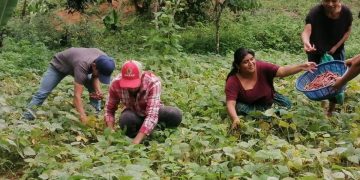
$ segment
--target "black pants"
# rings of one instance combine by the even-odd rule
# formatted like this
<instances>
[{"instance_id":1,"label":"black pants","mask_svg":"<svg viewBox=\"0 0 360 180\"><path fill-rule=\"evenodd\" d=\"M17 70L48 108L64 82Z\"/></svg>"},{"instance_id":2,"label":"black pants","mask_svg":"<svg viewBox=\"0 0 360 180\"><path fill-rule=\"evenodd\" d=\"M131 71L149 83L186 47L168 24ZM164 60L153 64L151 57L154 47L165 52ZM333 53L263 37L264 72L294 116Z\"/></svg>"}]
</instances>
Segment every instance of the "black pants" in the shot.
<instances>
[{"instance_id":1,"label":"black pants","mask_svg":"<svg viewBox=\"0 0 360 180\"><path fill-rule=\"evenodd\" d=\"M122 130L126 130L125 133L128 137L133 138L137 135L138 132L142 125L145 118L138 115L134 112L128 109L126 109L121 113L120 120L120 127ZM159 112L158 119L158 123L165 124L166 129L167 128L174 128L180 125L180 124L182 120L182 113L179 108L167 106L162 106L164 107L160 107Z\"/></svg>"},{"instance_id":2,"label":"black pants","mask_svg":"<svg viewBox=\"0 0 360 180\"><path fill-rule=\"evenodd\" d=\"M321 60L322 56L326 53L319 53L315 52L317 53L307 53L309 63L310 62L316 62L314 63L319 64ZM337 51L333 54L330 55L335 59L333 60L339 60L344 61L346 57L345 56L345 50L344 48L342 49Z\"/></svg>"}]
</instances>

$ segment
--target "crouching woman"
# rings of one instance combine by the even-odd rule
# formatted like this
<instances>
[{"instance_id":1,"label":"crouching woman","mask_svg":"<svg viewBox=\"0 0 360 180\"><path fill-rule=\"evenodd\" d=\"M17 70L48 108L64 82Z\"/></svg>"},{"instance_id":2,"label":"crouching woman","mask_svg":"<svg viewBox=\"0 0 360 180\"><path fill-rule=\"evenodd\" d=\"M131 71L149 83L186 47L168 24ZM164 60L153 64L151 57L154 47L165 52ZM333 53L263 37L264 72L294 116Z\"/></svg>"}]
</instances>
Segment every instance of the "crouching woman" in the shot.
<instances>
[{"instance_id":1,"label":"crouching woman","mask_svg":"<svg viewBox=\"0 0 360 180\"><path fill-rule=\"evenodd\" d=\"M301 71L316 70L316 64L312 62L308 62L297 65L280 66L263 61L255 59L255 54L253 51L243 48L238 48L234 54L234 59L232 64L232 68L226 79L225 93L226 95L226 104L228 113L232 120L232 129L237 127L240 123L238 115L246 115L253 111L259 110L264 111L272 106L273 103L286 108L291 108L291 103L289 99L275 91L273 81L275 77L284 77L292 75Z\"/></svg>"}]
</instances>

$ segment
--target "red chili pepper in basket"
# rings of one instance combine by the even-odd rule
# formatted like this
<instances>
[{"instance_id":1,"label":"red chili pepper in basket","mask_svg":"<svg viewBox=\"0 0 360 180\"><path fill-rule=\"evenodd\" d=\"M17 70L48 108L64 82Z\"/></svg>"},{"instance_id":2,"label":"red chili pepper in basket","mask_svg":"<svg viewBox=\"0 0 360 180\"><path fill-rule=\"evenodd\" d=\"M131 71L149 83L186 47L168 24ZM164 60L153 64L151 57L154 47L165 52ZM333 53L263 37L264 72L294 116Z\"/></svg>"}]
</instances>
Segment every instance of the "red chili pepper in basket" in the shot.
<instances>
[{"instance_id":1,"label":"red chili pepper in basket","mask_svg":"<svg viewBox=\"0 0 360 180\"><path fill-rule=\"evenodd\" d=\"M336 78L341 76L339 76L339 75L330 71L326 71L326 72L319 75L311 82L306 85L304 89L307 90L313 90L320 89L320 88L328 86L334 83Z\"/></svg>"}]
</instances>

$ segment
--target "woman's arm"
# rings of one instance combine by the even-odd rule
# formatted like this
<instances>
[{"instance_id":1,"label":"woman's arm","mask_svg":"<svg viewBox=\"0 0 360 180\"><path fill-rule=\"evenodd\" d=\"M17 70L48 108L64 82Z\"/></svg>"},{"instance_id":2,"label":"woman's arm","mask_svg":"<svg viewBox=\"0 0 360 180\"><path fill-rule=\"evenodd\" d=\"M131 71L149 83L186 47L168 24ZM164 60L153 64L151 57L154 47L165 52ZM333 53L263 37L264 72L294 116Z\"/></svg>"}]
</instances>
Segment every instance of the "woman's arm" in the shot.
<instances>
[{"instance_id":1,"label":"woman's arm","mask_svg":"<svg viewBox=\"0 0 360 180\"><path fill-rule=\"evenodd\" d=\"M316 51L316 50L315 46L310 44L310 38L312 29L312 25L310 24L306 24L302 33L301 36L304 48L305 51L307 52L311 52Z\"/></svg>"},{"instance_id":2,"label":"woman's arm","mask_svg":"<svg viewBox=\"0 0 360 180\"><path fill-rule=\"evenodd\" d=\"M232 120L232 122L231 129L235 129L236 127L240 125L240 121L236 112L235 105L236 107L236 101L232 100L230 100L226 102L227 109L228 113Z\"/></svg>"},{"instance_id":3,"label":"woman's arm","mask_svg":"<svg viewBox=\"0 0 360 180\"><path fill-rule=\"evenodd\" d=\"M341 40L336 43L338 44L336 44L330 49L329 53L331 54L335 53L335 52L341 45L345 43L345 41L347 41L350 35L351 31L351 27L350 25L349 29L344 35Z\"/></svg>"},{"instance_id":4,"label":"woman's arm","mask_svg":"<svg viewBox=\"0 0 360 180\"><path fill-rule=\"evenodd\" d=\"M312 62L307 62L302 64L296 65L291 65L281 66L278 70L275 76L276 77L286 77L297 73L301 71L311 71L316 69L316 63Z\"/></svg>"}]
</instances>

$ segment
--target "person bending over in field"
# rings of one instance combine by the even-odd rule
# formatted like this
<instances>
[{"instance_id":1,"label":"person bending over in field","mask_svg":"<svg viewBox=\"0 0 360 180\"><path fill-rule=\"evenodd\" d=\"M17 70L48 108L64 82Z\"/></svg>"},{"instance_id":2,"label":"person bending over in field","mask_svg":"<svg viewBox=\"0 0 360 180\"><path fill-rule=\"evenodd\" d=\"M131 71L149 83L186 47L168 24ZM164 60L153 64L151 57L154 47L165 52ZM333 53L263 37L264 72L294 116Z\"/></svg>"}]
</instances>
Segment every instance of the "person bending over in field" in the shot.
<instances>
[{"instance_id":1,"label":"person bending over in field","mask_svg":"<svg viewBox=\"0 0 360 180\"><path fill-rule=\"evenodd\" d=\"M273 64L255 59L255 54L253 51L243 48L238 48L234 54L234 59L232 64L232 68L226 79L225 91L226 97L226 104L228 113L232 120L232 129L236 128L241 123L237 115L246 115L253 111L258 110L263 111L271 107L273 103L286 108L290 108L291 106L289 99L278 93L274 90L273 81L274 77L284 77L295 74L301 71L316 70L316 63L310 62L298 65L279 66Z\"/></svg>"},{"instance_id":2,"label":"person bending over in field","mask_svg":"<svg viewBox=\"0 0 360 180\"><path fill-rule=\"evenodd\" d=\"M333 87L335 91L339 89L343 86L349 81L356 77L360 72L360 54L359 54L354 57L346 61L345 63L349 68L345 74L341 77L337 79L336 80L335 85L334 83Z\"/></svg>"},{"instance_id":3,"label":"person bending over in field","mask_svg":"<svg viewBox=\"0 0 360 180\"><path fill-rule=\"evenodd\" d=\"M105 116L104 120L108 128L114 129L115 119L115 113L119 104L123 105L124 109L121 113L119 120L120 128L125 131L125 133L128 137L133 138L133 144L140 144L144 138L149 135L158 123L164 123L166 127L175 127L179 126L182 120L182 113L177 107L163 106L160 101L161 89L161 80L151 72L146 71L142 72L142 65L138 62L134 60L129 60L124 63L121 69L121 73L112 82L109 89L109 95L105 109Z\"/></svg>"},{"instance_id":4,"label":"person bending over in field","mask_svg":"<svg viewBox=\"0 0 360 180\"><path fill-rule=\"evenodd\" d=\"M109 84L111 79L111 75L115 67L115 63L113 59L105 54L104 52L96 48L70 48L56 54L50 64L42 79L39 90L33 95L32 99L28 105L26 110L23 114L23 119L32 120L36 118L35 106L41 106L47 97L63 78L69 75L74 76L74 94L73 103L80 116L80 121L85 124L88 121L87 116L84 110L81 97L83 92L83 87L86 87L90 94L90 104L95 108L98 113L101 109L101 100L103 96L100 87L100 82L104 84Z\"/></svg>"},{"instance_id":5,"label":"person bending over in field","mask_svg":"<svg viewBox=\"0 0 360 180\"><path fill-rule=\"evenodd\" d=\"M308 60L312 62L321 63L321 60L325 53L329 54L336 60L345 60L345 51L344 44L350 36L352 23L353 20L351 11L348 7L341 3L341 0L322 0L321 4L318 5L312 8L308 14L305 20L306 24L303 31L301 36L303 41L304 49L308 56ZM332 98L328 100L330 101L329 106L327 110L327 115L331 116L335 108L336 103L341 103L336 100L336 98Z\"/></svg>"}]
</instances>

